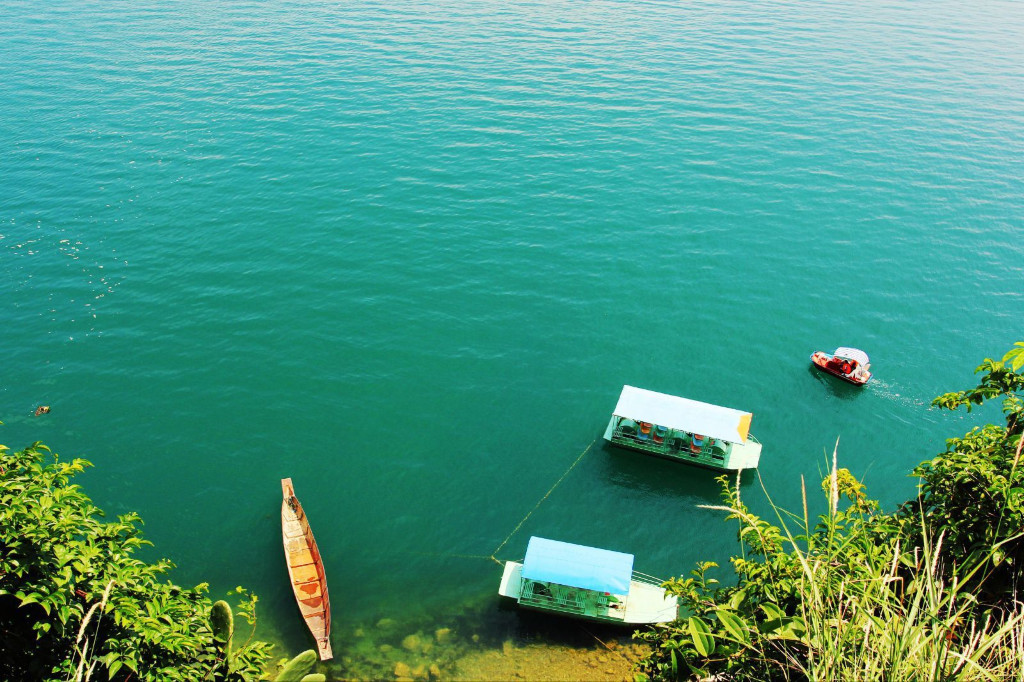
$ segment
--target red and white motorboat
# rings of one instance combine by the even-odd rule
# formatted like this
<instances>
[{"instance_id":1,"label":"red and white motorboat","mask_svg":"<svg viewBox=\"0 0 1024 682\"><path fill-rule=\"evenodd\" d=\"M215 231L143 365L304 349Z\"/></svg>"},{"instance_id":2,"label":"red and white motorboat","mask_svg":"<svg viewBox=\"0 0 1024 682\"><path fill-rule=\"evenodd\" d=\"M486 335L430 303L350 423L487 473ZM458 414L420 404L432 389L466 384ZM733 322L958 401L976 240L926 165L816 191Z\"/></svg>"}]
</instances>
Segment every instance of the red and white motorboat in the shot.
<instances>
[{"instance_id":1,"label":"red and white motorboat","mask_svg":"<svg viewBox=\"0 0 1024 682\"><path fill-rule=\"evenodd\" d=\"M812 363L821 370L838 377L855 385L865 385L871 377L869 356L864 352L858 349L846 347L839 347L831 354L820 351L814 352L811 357Z\"/></svg>"}]
</instances>

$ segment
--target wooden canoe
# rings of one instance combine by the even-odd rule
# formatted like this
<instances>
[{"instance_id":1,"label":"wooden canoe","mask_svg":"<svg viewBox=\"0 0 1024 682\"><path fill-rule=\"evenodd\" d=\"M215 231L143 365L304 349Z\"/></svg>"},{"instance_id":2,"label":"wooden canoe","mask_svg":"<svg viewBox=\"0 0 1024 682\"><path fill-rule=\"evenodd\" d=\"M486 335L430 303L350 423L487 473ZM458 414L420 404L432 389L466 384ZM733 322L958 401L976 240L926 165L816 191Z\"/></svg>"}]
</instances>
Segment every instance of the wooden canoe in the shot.
<instances>
[{"instance_id":1,"label":"wooden canoe","mask_svg":"<svg viewBox=\"0 0 1024 682\"><path fill-rule=\"evenodd\" d=\"M282 531L285 556L292 588L301 613L316 642L321 660L327 660L333 657L330 642L331 615L327 584L321 556L303 509L295 496L291 478L281 480L283 493L282 514Z\"/></svg>"}]
</instances>

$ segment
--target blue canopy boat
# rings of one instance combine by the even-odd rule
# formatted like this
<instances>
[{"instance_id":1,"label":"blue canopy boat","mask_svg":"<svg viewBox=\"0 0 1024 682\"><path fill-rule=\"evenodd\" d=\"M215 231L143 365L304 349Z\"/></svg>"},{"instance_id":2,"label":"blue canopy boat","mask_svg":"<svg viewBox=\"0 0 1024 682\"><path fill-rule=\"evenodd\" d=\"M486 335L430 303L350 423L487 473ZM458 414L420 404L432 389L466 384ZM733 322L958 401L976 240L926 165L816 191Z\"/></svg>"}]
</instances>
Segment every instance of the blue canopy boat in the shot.
<instances>
[{"instance_id":1,"label":"blue canopy boat","mask_svg":"<svg viewBox=\"0 0 1024 682\"><path fill-rule=\"evenodd\" d=\"M498 594L515 599L523 607L598 621L633 625L669 622L677 618L678 602L676 597L668 595L657 578L633 571L634 555L531 536L524 561L518 562L506 561Z\"/></svg>"}]
</instances>

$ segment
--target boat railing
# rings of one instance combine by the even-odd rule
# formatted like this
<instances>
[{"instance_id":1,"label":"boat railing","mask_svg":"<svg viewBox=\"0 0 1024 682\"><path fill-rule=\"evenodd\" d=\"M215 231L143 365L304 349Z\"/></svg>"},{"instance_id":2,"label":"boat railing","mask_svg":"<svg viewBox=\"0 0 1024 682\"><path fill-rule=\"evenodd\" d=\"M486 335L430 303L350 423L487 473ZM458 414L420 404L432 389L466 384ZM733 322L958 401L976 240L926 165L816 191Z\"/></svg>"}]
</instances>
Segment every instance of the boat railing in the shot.
<instances>
[{"instance_id":1,"label":"boat railing","mask_svg":"<svg viewBox=\"0 0 1024 682\"><path fill-rule=\"evenodd\" d=\"M641 583L661 587L665 581L660 578L639 572L633 570L632 575L632 580Z\"/></svg>"},{"instance_id":2,"label":"boat railing","mask_svg":"<svg viewBox=\"0 0 1024 682\"><path fill-rule=\"evenodd\" d=\"M560 589L556 586L550 585L537 589L537 583L530 581L525 581L518 601L524 604L578 613L583 613L585 609L585 604L578 593L570 589Z\"/></svg>"},{"instance_id":3,"label":"boat railing","mask_svg":"<svg viewBox=\"0 0 1024 682\"><path fill-rule=\"evenodd\" d=\"M730 444L724 441L717 441L713 444L707 438L698 451L691 450L690 444L692 440L686 437L675 435L666 436L662 442L654 441L652 437L642 438L635 434L626 431L619 425L612 433L612 439L627 443L632 447L650 452L675 456L689 455L695 457L708 457L722 461L729 452Z\"/></svg>"}]
</instances>

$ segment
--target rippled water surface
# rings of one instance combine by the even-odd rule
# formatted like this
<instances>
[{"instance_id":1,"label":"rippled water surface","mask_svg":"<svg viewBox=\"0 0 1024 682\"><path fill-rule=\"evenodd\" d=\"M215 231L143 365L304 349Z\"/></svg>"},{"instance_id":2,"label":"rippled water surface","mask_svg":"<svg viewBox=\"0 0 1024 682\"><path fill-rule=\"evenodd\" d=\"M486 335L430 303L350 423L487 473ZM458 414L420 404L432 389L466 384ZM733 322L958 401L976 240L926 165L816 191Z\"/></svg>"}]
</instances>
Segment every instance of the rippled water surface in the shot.
<instances>
[{"instance_id":1,"label":"rippled water surface","mask_svg":"<svg viewBox=\"0 0 1024 682\"><path fill-rule=\"evenodd\" d=\"M292 476L325 556L338 629L471 603L496 610L500 568L485 557L519 558L531 534L635 553L637 569L660 575L685 574L698 559L724 560L735 547L734 529L697 505L718 501L714 474L603 447L599 439L623 383L753 411L752 431L765 445L759 474L777 502L796 507L802 475L814 491L838 437L840 459L888 506L914 493L910 469L976 420L928 410L932 396L967 386L981 358L1001 355L1024 330L1024 10L1018 2L561 2L181 2L14 4L0 22L0 314L4 329L0 441L17 448L35 440L96 463L83 483L107 512L140 511L158 553L178 562L177 581L253 588L269 625L294 648L307 644L288 589L280 546L280 477ZM877 380L863 390L835 383L809 369L810 352L855 345L870 352ZM514 528L584 451L579 463L511 538ZM759 484L749 479L743 493L757 510L766 510ZM44 418L30 416L38 403L53 407Z\"/></svg>"}]
</instances>

